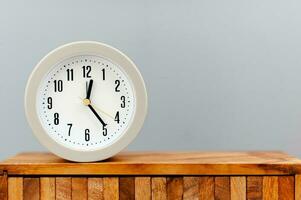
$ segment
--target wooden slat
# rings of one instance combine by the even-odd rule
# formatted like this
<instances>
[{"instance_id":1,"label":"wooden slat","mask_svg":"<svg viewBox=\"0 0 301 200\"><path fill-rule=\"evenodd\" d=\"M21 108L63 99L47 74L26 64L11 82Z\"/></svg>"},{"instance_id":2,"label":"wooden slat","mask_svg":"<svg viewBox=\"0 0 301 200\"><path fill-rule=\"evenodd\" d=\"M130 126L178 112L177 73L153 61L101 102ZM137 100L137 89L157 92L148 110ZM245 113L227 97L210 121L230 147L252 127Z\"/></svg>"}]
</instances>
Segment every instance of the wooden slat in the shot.
<instances>
[{"instance_id":1,"label":"wooden slat","mask_svg":"<svg viewBox=\"0 0 301 200\"><path fill-rule=\"evenodd\" d=\"M88 199L91 200L103 200L103 189L104 191L103 184L103 179L101 178L88 178Z\"/></svg>"},{"instance_id":2,"label":"wooden slat","mask_svg":"<svg viewBox=\"0 0 301 200\"><path fill-rule=\"evenodd\" d=\"M125 152L117 155L103 162L85 163L77 163L64 160L52 154L42 153L26 153L20 154L12 158L0 163L0 171L6 171L10 175L78 175L82 176L87 175L131 175L159 175L163 176L170 175L243 175L289 175L292 171L295 173L301 173L301 160L280 152Z\"/></svg>"},{"instance_id":3,"label":"wooden slat","mask_svg":"<svg viewBox=\"0 0 301 200\"><path fill-rule=\"evenodd\" d=\"M185 176L183 179L184 190L183 199L186 200L199 200L199 178L197 177L190 177Z\"/></svg>"},{"instance_id":4,"label":"wooden slat","mask_svg":"<svg viewBox=\"0 0 301 200\"><path fill-rule=\"evenodd\" d=\"M299 174L297 175L295 175L295 200L301 200L301 175Z\"/></svg>"},{"instance_id":5,"label":"wooden slat","mask_svg":"<svg viewBox=\"0 0 301 200\"><path fill-rule=\"evenodd\" d=\"M219 200L230 200L230 177L222 176L218 176L220 177L215 177L215 198Z\"/></svg>"},{"instance_id":6,"label":"wooden slat","mask_svg":"<svg viewBox=\"0 0 301 200\"><path fill-rule=\"evenodd\" d=\"M278 177L276 176L264 176L263 179L263 200L277 200L278 198Z\"/></svg>"},{"instance_id":7,"label":"wooden slat","mask_svg":"<svg viewBox=\"0 0 301 200\"><path fill-rule=\"evenodd\" d=\"M262 195L262 190L263 180L262 176L248 176L247 179L247 200L261 200L263 198Z\"/></svg>"},{"instance_id":8,"label":"wooden slat","mask_svg":"<svg viewBox=\"0 0 301 200\"><path fill-rule=\"evenodd\" d=\"M8 185L7 174L5 173L2 175L0 175L0 199L7 200L8 196Z\"/></svg>"},{"instance_id":9,"label":"wooden slat","mask_svg":"<svg viewBox=\"0 0 301 200\"><path fill-rule=\"evenodd\" d=\"M40 179L38 178L24 178L23 181L23 199L26 200L39 200L40 198Z\"/></svg>"},{"instance_id":10,"label":"wooden slat","mask_svg":"<svg viewBox=\"0 0 301 200\"><path fill-rule=\"evenodd\" d=\"M183 177L168 177L167 180L167 199L172 200L179 200L183 199Z\"/></svg>"},{"instance_id":11,"label":"wooden slat","mask_svg":"<svg viewBox=\"0 0 301 200\"><path fill-rule=\"evenodd\" d=\"M55 200L55 178L53 177L41 177L40 180L40 199L43 200Z\"/></svg>"},{"instance_id":12,"label":"wooden slat","mask_svg":"<svg viewBox=\"0 0 301 200\"><path fill-rule=\"evenodd\" d=\"M72 178L72 200L85 200L87 199L88 191L87 178L83 177L75 177L77 178Z\"/></svg>"},{"instance_id":13,"label":"wooden slat","mask_svg":"<svg viewBox=\"0 0 301 200\"><path fill-rule=\"evenodd\" d=\"M231 190L230 195L231 193L231 200L245 200L246 198L246 177L244 176L232 176L234 177L230 177L230 181L231 185L230 186Z\"/></svg>"},{"instance_id":14,"label":"wooden slat","mask_svg":"<svg viewBox=\"0 0 301 200\"><path fill-rule=\"evenodd\" d=\"M134 200L135 198L135 181L134 177L120 177L119 180L119 199L122 200Z\"/></svg>"},{"instance_id":15,"label":"wooden slat","mask_svg":"<svg viewBox=\"0 0 301 200\"><path fill-rule=\"evenodd\" d=\"M214 177L205 176L201 176L199 179L199 186L200 194L199 199L202 200L214 200Z\"/></svg>"},{"instance_id":16,"label":"wooden slat","mask_svg":"<svg viewBox=\"0 0 301 200\"><path fill-rule=\"evenodd\" d=\"M278 179L278 194L279 200L293 200L295 199L294 194L295 190L294 192L295 185L294 180L294 176L279 176Z\"/></svg>"},{"instance_id":17,"label":"wooden slat","mask_svg":"<svg viewBox=\"0 0 301 200\"><path fill-rule=\"evenodd\" d=\"M152 198L158 200L166 200L167 198L166 178L167 177L153 177L151 180Z\"/></svg>"},{"instance_id":18,"label":"wooden slat","mask_svg":"<svg viewBox=\"0 0 301 200\"><path fill-rule=\"evenodd\" d=\"M105 177L103 178L104 192L104 199L107 200L118 200L119 198L119 181L118 177Z\"/></svg>"},{"instance_id":19,"label":"wooden slat","mask_svg":"<svg viewBox=\"0 0 301 200\"><path fill-rule=\"evenodd\" d=\"M138 200L151 200L151 178L149 177L135 177L135 199Z\"/></svg>"},{"instance_id":20,"label":"wooden slat","mask_svg":"<svg viewBox=\"0 0 301 200\"><path fill-rule=\"evenodd\" d=\"M71 178L69 177L57 177L56 180L56 200L70 200L72 199L71 186Z\"/></svg>"},{"instance_id":21,"label":"wooden slat","mask_svg":"<svg viewBox=\"0 0 301 200\"><path fill-rule=\"evenodd\" d=\"M9 177L8 180L8 200L23 200L23 178L21 177Z\"/></svg>"}]
</instances>

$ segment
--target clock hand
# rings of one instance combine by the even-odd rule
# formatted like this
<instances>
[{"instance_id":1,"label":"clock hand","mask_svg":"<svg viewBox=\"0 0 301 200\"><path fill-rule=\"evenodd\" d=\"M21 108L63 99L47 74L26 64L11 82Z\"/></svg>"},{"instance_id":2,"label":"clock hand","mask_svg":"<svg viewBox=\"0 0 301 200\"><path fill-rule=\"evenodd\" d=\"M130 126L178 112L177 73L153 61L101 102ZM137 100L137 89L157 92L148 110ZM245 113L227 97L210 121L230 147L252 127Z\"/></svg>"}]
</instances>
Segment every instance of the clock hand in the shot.
<instances>
[{"instance_id":1,"label":"clock hand","mask_svg":"<svg viewBox=\"0 0 301 200\"><path fill-rule=\"evenodd\" d=\"M98 114L92 106L91 103L90 98L93 84L93 80L91 79L90 78L89 84L87 90L87 92L86 99L83 100L85 105L87 105L93 113L102 124L105 127L107 125Z\"/></svg>"},{"instance_id":2,"label":"clock hand","mask_svg":"<svg viewBox=\"0 0 301 200\"><path fill-rule=\"evenodd\" d=\"M106 115L112 119L113 121L114 119L114 117L110 114L107 112L106 112L98 107L94 104L91 103L90 100L86 99L82 99L81 97L77 97L83 102L83 104L87 106L88 104L89 106L89 104L93 106L93 108L96 108L94 109Z\"/></svg>"},{"instance_id":3,"label":"clock hand","mask_svg":"<svg viewBox=\"0 0 301 200\"><path fill-rule=\"evenodd\" d=\"M93 84L93 81L92 78L89 82L89 84L87 90L86 99L90 99L92 88Z\"/></svg>"},{"instance_id":4,"label":"clock hand","mask_svg":"<svg viewBox=\"0 0 301 200\"><path fill-rule=\"evenodd\" d=\"M111 118L113 120L115 119L108 113L104 111L95 105L96 104L91 104L91 106L94 106L92 107L99 111Z\"/></svg>"},{"instance_id":5,"label":"clock hand","mask_svg":"<svg viewBox=\"0 0 301 200\"><path fill-rule=\"evenodd\" d=\"M101 118L91 105L90 103L88 106L93 113L102 124L104 127L107 125Z\"/></svg>"}]
</instances>

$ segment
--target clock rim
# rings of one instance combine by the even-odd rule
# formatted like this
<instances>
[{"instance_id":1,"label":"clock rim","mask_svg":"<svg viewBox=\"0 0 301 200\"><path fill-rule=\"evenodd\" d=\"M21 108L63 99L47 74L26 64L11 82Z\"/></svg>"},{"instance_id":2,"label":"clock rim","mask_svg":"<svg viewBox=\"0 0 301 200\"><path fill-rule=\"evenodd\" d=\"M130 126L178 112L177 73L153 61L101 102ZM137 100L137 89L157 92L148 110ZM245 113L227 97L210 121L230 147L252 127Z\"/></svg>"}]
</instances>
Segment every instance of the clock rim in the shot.
<instances>
[{"instance_id":1,"label":"clock rim","mask_svg":"<svg viewBox=\"0 0 301 200\"><path fill-rule=\"evenodd\" d=\"M76 41L60 46L53 50L41 59L41 61L36 65L28 79L25 91L25 99L24 103L26 118L34 134L40 143L53 153L65 159L80 162L90 162L103 160L113 156L119 152L131 143L139 133L143 125L147 112L148 105L146 87L142 75L132 60L119 50L106 44L94 41ZM57 142L49 135L40 122L36 107L36 96L38 92L39 86L46 73L55 65L65 59L70 57L84 54L87 55L91 55L100 56L110 60L120 66L132 83L133 90L136 100L135 111L131 121L124 133L114 142L103 148L90 151L82 151L69 148Z\"/></svg>"}]
</instances>

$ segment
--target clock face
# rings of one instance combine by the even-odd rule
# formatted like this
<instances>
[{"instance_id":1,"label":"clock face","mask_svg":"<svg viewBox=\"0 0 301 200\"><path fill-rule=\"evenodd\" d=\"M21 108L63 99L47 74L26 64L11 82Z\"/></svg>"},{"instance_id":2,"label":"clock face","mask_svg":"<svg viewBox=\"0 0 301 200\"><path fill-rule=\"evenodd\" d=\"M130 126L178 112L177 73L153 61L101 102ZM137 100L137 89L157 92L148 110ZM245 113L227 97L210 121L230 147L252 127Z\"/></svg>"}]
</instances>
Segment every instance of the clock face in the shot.
<instances>
[{"instance_id":1,"label":"clock face","mask_svg":"<svg viewBox=\"0 0 301 200\"><path fill-rule=\"evenodd\" d=\"M99 56L89 55L78 55L66 59L53 66L41 80L36 97L36 111L43 128L45 131L54 141L67 148L79 151L94 151L109 146L120 138L126 131L128 127L132 122L133 115L135 114L135 103L136 101L132 83L127 74L123 71L121 67L107 59Z\"/></svg>"}]
</instances>

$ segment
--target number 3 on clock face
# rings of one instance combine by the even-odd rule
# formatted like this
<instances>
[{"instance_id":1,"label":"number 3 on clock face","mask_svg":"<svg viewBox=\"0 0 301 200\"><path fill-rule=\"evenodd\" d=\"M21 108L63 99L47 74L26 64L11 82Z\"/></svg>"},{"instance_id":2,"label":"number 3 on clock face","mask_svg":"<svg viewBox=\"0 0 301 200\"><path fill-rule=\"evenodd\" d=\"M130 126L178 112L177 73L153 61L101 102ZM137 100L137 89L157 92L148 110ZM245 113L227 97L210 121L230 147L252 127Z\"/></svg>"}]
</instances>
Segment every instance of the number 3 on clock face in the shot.
<instances>
[{"instance_id":1,"label":"number 3 on clock face","mask_svg":"<svg viewBox=\"0 0 301 200\"><path fill-rule=\"evenodd\" d=\"M61 47L53 51L40 61L30 77L27 86L25 98L25 107L28 120L35 134L41 143L54 153L66 159L77 161L93 161L105 159L117 153L125 147L132 141L139 131L143 123L146 114L147 106L147 100L144 82L138 70L131 60L119 51L109 46L95 42L76 42Z\"/></svg>"}]
</instances>

